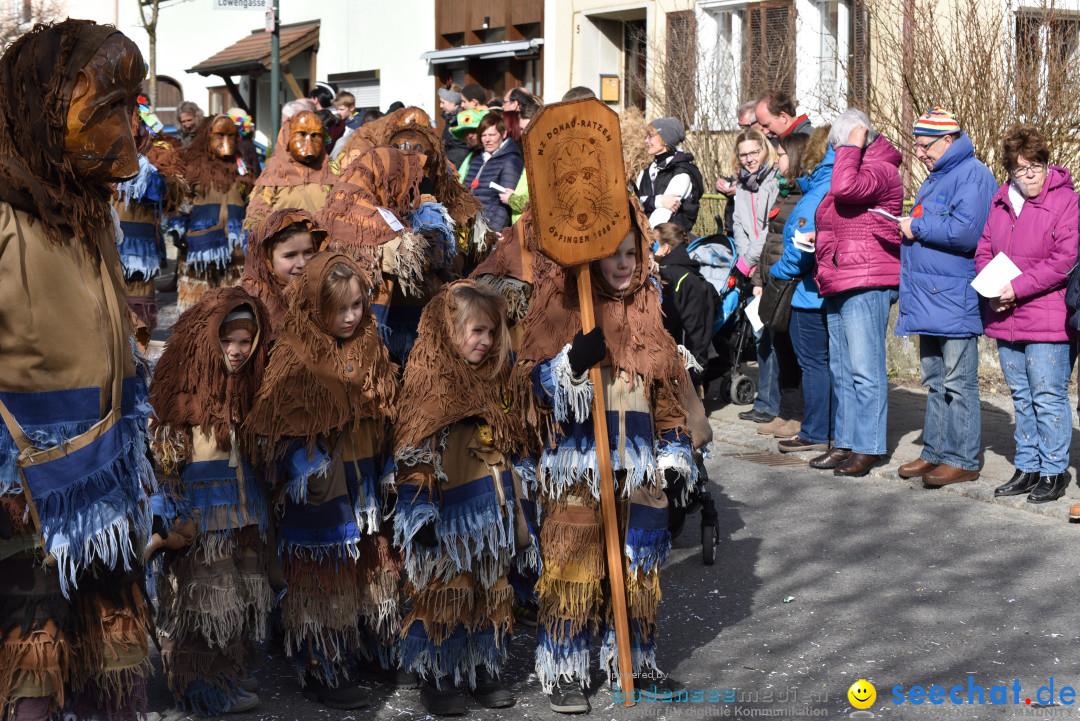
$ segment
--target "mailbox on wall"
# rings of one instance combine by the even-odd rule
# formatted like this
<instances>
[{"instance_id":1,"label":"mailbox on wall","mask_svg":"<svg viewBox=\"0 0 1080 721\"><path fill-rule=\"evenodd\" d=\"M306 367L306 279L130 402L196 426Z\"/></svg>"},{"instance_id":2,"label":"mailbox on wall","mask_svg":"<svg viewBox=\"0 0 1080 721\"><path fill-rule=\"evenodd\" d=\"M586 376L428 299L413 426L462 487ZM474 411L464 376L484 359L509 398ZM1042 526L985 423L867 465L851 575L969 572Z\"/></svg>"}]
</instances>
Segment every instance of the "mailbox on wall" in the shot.
<instances>
[{"instance_id":1,"label":"mailbox on wall","mask_svg":"<svg viewBox=\"0 0 1080 721\"><path fill-rule=\"evenodd\" d=\"M620 100L620 80L618 75L600 75L601 85L600 99L605 102L610 103L618 103Z\"/></svg>"}]
</instances>

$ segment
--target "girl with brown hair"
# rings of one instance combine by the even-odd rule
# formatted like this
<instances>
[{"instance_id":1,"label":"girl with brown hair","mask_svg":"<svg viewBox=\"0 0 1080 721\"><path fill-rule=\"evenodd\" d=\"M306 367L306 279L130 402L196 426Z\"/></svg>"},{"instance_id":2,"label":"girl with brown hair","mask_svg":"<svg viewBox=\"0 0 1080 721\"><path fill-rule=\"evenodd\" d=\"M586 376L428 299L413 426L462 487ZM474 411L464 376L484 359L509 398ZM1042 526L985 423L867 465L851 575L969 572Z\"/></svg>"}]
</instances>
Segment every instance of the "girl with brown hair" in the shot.
<instances>
[{"instance_id":1,"label":"girl with brown hair","mask_svg":"<svg viewBox=\"0 0 1080 721\"><path fill-rule=\"evenodd\" d=\"M397 401L397 373L380 338L367 298L367 278L352 259L337 253L322 253L313 258L288 288L289 303L263 383L244 428L247 442L258 449L275 502L283 508L277 551L282 561L286 587L281 601L286 653L296 661L306 696L332 708L353 709L366 705L365 695L350 679L353 654L385 658L393 654L388 644L397 630L397 571L387 538L379 533L383 518L382 486L393 479L382 450Z\"/></svg>"},{"instance_id":2,"label":"girl with brown hair","mask_svg":"<svg viewBox=\"0 0 1080 721\"><path fill-rule=\"evenodd\" d=\"M401 411L395 431L398 495L395 511L395 542L403 551L413 609L403 622L402 665L422 675L421 699L428 711L437 715L460 715L466 708L453 687L464 682L475 701L488 708L508 707L516 701L498 679L505 661L513 619L514 590L506 578L517 549L530 541L517 501L521 494L521 483L511 467L511 455L522 445L523 425L508 404L511 372L505 302L499 294L473 281L458 281L444 288L426 307L420 323L419 336L405 371Z\"/></svg>"}]
</instances>

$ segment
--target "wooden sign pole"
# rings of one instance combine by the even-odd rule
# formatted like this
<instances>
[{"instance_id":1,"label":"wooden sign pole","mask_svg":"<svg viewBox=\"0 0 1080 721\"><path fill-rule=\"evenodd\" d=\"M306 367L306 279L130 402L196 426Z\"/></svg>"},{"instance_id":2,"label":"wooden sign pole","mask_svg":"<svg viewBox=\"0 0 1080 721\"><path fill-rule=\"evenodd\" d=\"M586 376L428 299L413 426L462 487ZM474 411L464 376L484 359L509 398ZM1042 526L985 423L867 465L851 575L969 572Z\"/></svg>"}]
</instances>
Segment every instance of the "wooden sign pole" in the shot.
<instances>
[{"instance_id":1,"label":"wooden sign pole","mask_svg":"<svg viewBox=\"0 0 1080 721\"><path fill-rule=\"evenodd\" d=\"M589 378L593 388L593 404L592 413L600 483L602 520L606 551L608 578L613 608L621 688L624 706L633 706L634 683L623 562L622 544L616 509L616 503L601 368L598 363L589 370ZM575 266L583 333L590 333L595 326L590 263L582 263Z\"/></svg>"}]
</instances>

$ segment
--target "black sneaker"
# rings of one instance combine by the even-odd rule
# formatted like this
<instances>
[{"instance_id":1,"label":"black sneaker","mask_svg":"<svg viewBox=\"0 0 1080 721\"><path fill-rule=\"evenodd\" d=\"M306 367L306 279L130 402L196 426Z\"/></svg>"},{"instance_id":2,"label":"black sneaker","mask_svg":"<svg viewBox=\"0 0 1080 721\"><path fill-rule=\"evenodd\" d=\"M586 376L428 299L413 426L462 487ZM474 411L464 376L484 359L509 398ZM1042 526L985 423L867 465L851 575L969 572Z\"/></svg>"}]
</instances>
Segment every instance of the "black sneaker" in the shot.
<instances>
[{"instance_id":1,"label":"black sneaker","mask_svg":"<svg viewBox=\"0 0 1080 721\"><path fill-rule=\"evenodd\" d=\"M558 679L548 696L550 709L559 713L587 713L591 710L589 703L577 682Z\"/></svg>"},{"instance_id":2,"label":"black sneaker","mask_svg":"<svg viewBox=\"0 0 1080 721\"><path fill-rule=\"evenodd\" d=\"M477 666L476 671L476 687L470 691L470 695L481 705L487 708L506 708L514 705L516 700L500 679L490 674L484 666Z\"/></svg>"},{"instance_id":3,"label":"black sneaker","mask_svg":"<svg viewBox=\"0 0 1080 721\"><path fill-rule=\"evenodd\" d=\"M463 715L466 711L466 706L464 700L454 687L451 679L443 677L442 688L437 688L434 681L430 679L421 679L419 696L423 705L429 713L439 716L454 716Z\"/></svg>"},{"instance_id":4,"label":"black sneaker","mask_svg":"<svg viewBox=\"0 0 1080 721\"><path fill-rule=\"evenodd\" d=\"M356 675L362 680L387 685L397 689L415 689L419 687L419 677L415 672L397 667L389 669L383 667L379 661L366 659L362 657L358 657L355 670Z\"/></svg>"},{"instance_id":5,"label":"black sneaker","mask_svg":"<svg viewBox=\"0 0 1080 721\"><path fill-rule=\"evenodd\" d=\"M256 694L244 691L240 691L225 710L225 713L244 713L253 710L259 706L260 700Z\"/></svg>"},{"instance_id":6,"label":"black sneaker","mask_svg":"<svg viewBox=\"0 0 1080 721\"><path fill-rule=\"evenodd\" d=\"M240 689L248 693L256 693L259 689L259 681L250 675L249 675L238 678L237 683Z\"/></svg>"},{"instance_id":7,"label":"black sneaker","mask_svg":"<svg viewBox=\"0 0 1080 721\"><path fill-rule=\"evenodd\" d=\"M347 679L342 679L338 686L332 687L316 675L309 672L305 677L303 696L308 699L322 704L330 708L342 710L350 710L362 708L368 705L366 692Z\"/></svg>"},{"instance_id":8,"label":"black sneaker","mask_svg":"<svg viewBox=\"0 0 1080 721\"><path fill-rule=\"evenodd\" d=\"M674 696L686 689L685 685L669 676L658 674L658 678L643 677L637 682L636 689L642 698L648 701L671 701Z\"/></svg>"},{"instance_id":9,"label":"black sneaker","mask_svg":"<svg viewBox=\"0 0 1080 721\"><path fill-rule=\"evenodd\" d=\"M740 419L760 424L771 423L775 418L775 416L755 409L741 412L737 415Z\"/></svg>"}]
</instances>

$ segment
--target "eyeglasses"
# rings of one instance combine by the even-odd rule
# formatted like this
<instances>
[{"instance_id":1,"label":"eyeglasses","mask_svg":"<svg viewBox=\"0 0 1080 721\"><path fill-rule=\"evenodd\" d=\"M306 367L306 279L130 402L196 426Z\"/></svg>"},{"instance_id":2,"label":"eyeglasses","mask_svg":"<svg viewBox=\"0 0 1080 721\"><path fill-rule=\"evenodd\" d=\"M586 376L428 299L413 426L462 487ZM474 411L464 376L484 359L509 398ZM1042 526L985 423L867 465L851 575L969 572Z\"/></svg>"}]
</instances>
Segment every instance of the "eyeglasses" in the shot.
<instances>
[{"instance_id":1,"label":"eyeglasses","mask_svg":"<svg viewBox=\"0 0 1080 721\"><path fill-rule=\"evenodd\" d=\"M1042 164L1034 164L1032 165L1015 167L1010 173L1014 178L1027 177L1033 177L1038 175L1046 169L1046 165Z\"/></svg>"},{"instance_id":2,"label":"eyeglasses","mask_svg":"<svg viewBox=\"0 0 1080 721\"><path fill-rule=\"evenodd\" d=\"M916 141L915 143L915 152L921 151L925 152L936 143L947 136L943 135L938 137L929 143L921 144Z\"/></svg>"},{"instance_id":3,"label":"eyeglasses","mask_svg":"<svg viewBox=\"0 0 1080 721\"><path fill-rule=\"evenodd\" d=\"M747 160L759 157L763 151L759 150L746 153L739 153L738 158L742 160Z\"/></svg>"},{"instance_id":4,"label":"eyeglasses","mask_svg":"<svg viewBox=\"0 0 1080 721\"><path fill-rule=\"evenodd\" d=\"M754 125L754 123L746 123L748 124L739 123L738 126L740 129L744 130L752 128Z\"/></svg>"}]
</instances>

